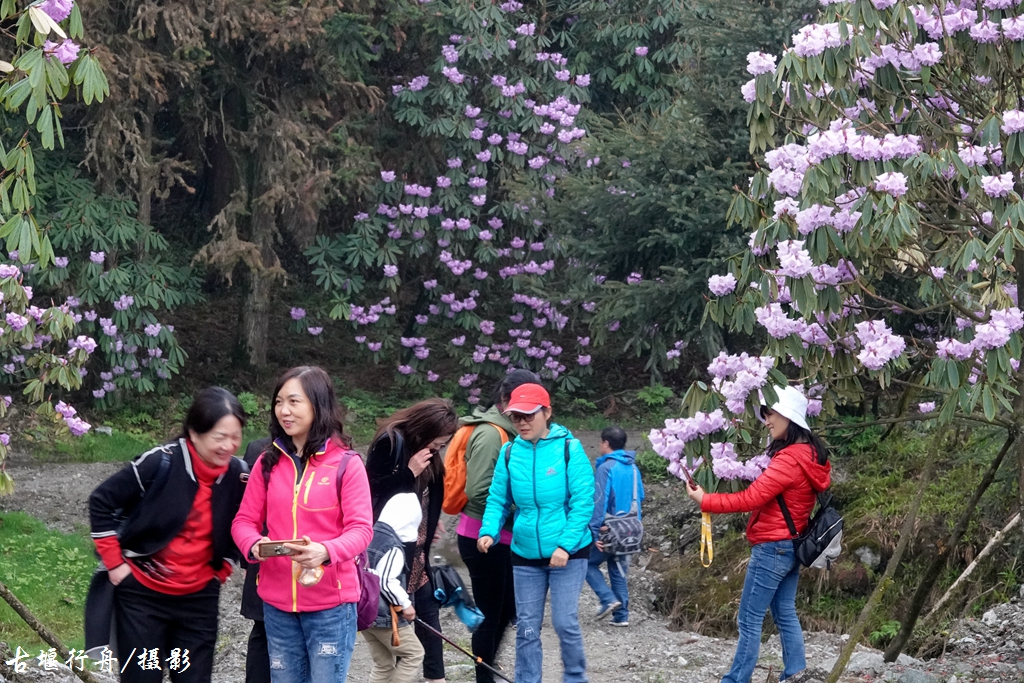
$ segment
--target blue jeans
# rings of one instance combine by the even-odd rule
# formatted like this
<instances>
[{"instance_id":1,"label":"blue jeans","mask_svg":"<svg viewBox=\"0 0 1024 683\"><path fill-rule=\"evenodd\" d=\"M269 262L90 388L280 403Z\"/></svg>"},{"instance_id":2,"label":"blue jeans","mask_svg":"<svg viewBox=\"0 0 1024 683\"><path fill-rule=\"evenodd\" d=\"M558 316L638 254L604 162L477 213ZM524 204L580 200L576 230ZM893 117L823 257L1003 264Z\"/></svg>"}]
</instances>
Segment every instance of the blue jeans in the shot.
<instances>
[{"instance_id":1,"label":"blue jeans","mask_svg":"<svg viewBox=\"0 0 1024 683\"><path fill-rule=\"evenodd\" d=\"M802 631L795 607L795 601L800 564L795 559L792 540L756 544L752 548L738 612L739 639L731 668L721 683L749 683L758 659L765 613L769 608L780 635L784 665L780 681L792 676L806 668L804 644Z\"/></svg>"},{"instance_id":2,"label":"blue jeans","mask_svg":"<svg viewBox=\"0 0 1024 683\"><path fill-rule=\"evenodd\" d=\"M356 640L356 603L343 603L337 607L320 611L295 613L282 611L269 604L264 604L264 614L268 645L272 683L343 683L347 680L349 664Z\"/></svg>"},{"instance_id":3,"label":"blue jeans","mask_svg":"<svg viewBox=\"0 0 1024 683\"><path fill-rule=\"evenodd\" d=\"M628 606L629 602L627 581L628 565L631 558L627 556L617 556L599 551L594 546L591 550L586 580L600 601L602 610L617 601L621 603L621 607L615 610L613 617L614 622L627 622L629 617ZM606 583L600 568L606 561L610 586Z\"/></svg>"},{"instance_id":4,"label":"blue jeans","mask_svg":"<svg viewBox=\"0 0 1024 683\"><path fill-rule=\"evenodd\" d=\"M540 636L547 594L550 587L553 626L559 639L563 666L563 683L587 683L585 654L578 616L578 603L587 570L587 559L569 560L566 567L558 568L547 566L513 566L513 572L516 606L518 618L516 641L516 660L515 683L540 683L542 679L542 648Z\"/></svg>"}]
</instances>

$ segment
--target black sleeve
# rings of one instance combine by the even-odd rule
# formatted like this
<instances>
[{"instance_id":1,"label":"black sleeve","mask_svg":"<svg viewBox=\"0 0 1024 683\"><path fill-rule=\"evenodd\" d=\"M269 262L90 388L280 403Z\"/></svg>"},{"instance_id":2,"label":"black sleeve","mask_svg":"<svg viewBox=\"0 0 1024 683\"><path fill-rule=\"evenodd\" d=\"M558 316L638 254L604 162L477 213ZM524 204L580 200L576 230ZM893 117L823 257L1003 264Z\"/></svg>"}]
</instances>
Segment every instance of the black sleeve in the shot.
<instances>
[{"instance_id":1,"label":"black sleeve","mask_svg":"<svg viewBox=\"0 0 1024 683\"><path fill-rule=\"evenodd\" d=\"M404 444L400 434L396 433L395 444L386 432L372 444L367 454L366 467L371 494L374 498L399 492L413 491L415 483L415 477L409 468L404 452Z\"/></svg>"},{"instance_id":2,"label":"black sleeve","mask_svg":"<svg viewBox=\"0 0 1024 683\"><path fill-rule=\"evenodd\" d=\"M247 471L251 469L255 463L256 459L265 451L272 441L269 436L262 439L256 440L249 443L246 448L243 458L248 467Z\"/></svg>"},{"instance_id":3,"label":"black sleeve","mask_svg":"<svg viewBox=\"0 0 1024 683\"><path fill-rule=\"evenodd\" d=\"M102 483L91 493L89 500L89 507L91 534L92 538L101 538L116 535L122 522L139 502L147 486L151 484L156 475L163 457L170 457L160 449L155 449L138 457Z\"/></svg>"}]
</instances>

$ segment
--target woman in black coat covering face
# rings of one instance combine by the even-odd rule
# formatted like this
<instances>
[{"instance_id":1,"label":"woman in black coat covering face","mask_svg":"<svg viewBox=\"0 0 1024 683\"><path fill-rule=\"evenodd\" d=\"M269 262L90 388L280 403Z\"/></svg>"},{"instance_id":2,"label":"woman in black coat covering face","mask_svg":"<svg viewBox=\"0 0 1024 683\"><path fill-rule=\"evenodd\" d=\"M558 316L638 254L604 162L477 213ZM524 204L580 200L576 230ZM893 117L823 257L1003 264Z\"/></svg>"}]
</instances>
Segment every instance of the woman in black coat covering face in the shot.
<instances>
[{"instance_id":1,"label":"woman in black coat covering face","mask_svg":"<svg viewBox=\"0 0 1024 683\"><path fill-rule=\"evenodd\" d=\"M444 464L440 453L458 427L458 418L452 403L439 397L422 401L393 414L380 427L369 450L366 463L375 523L387 501L397 493L416 493L420 499L423 515L415 550L409 557L409 589L419 618L439 631L438 604L433 596L429 576L429 559L431 543L444 532L440 517L444 493ZM417 624L416 633L425 649L424 676L429 683L443 683L445 677L441 639Z\"/></svg>"}]
</instances>

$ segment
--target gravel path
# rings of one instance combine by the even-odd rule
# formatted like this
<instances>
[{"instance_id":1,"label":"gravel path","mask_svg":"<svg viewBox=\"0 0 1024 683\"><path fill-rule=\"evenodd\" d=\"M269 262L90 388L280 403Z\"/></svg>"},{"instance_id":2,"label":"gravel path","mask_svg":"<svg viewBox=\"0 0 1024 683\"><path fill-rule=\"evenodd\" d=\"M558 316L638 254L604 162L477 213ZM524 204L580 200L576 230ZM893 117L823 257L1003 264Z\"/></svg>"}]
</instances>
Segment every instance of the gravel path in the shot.
<instances>
[{"instance_id":1,"label":"gravel path","mask_svg":"<svg viewBox=\"0 0 1024 683\"><path fill-rule=\"evenodd\" d=\"M584 587L580 606L589 671L592 682L634 681L640 683L713 683L728 669L736 641L671 630L665 618L648 610L659 589L659 576L646 570L649 556L645 553L634 563L629 576L632 600L630 628L620 629L591 621L598 604L590 588ZM986 615L986 619L959 622L944 658L922 662L906 658L898 665L883 665L878 652L862 647L842 680L846 683L881 680L902 683L953 683L998 681L1010 683L1024 681L1024 659L1018 642L1024 639L1024 608L1009 603ZM115 463L87 464L42 464L14 461L7 468L17 484L14 494L0 499L0 511L22 510L65 532L82 531L87 525L87 498L95 486L121 466ZM233 683L243 682L245 646L250 624L239 615L242 575L236 574L224 587L221 602L220 637L213 681ZM843 643L842 636L812 632L806 636L808 662L811 667L829 667ZM548 616L542 632L545 680L553 682L562 678L557 641ZM768 680L769 666L777 674L782 662L777 635L766 642L754 679L755 683ZM473 681L472 669L463 655L446 647L448 681ZM348 680L366 681L371 664L366 646L358 639ZM650 487L649 519L655 519L658 505L677 505L679 492L667 486ZM450 610L442 610L443 631L458 642L469 646L469 633ZM31 669L16 680L77 680L68 675ZM509 633L498 661L509 672L514 665L514 633ZM448 557L457 557L451 532L437 551ZM581 434L589 452L596 452L596 434ZM0 683L5 683L6 672L0 658Z\"/></svg>"}]
</instances>

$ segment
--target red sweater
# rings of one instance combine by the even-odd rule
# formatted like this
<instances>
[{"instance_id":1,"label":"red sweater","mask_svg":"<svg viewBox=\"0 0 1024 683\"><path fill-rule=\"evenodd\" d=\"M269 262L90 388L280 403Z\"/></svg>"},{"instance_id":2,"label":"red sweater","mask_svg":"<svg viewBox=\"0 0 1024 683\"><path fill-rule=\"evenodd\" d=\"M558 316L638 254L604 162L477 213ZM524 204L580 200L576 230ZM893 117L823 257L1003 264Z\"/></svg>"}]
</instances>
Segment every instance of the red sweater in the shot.
<instances>
[{"instance_id":1,"label":"red sweater","mask_svg":"<svg viewBox=\"0 0 1024 683\"><path fill-rule=\"evenodd\" d=\"M775 497L781 493L789 510L798 533L803 532L816 502L816 494L827 489L830 484L831 464L819 465L812 449L809 444L795 444L781 450L773 457L769 466L748 488L738 493L726 494L707 493L702 497L701 512L718 513L752 512L746 531L748 542L753 544L790 539L792 536Z\"/></svg>"},{"instance_id":2,"label":"red sweater","mask_svg":"<svg viewBox=\"0 0 1024 683\"><path fill-rule=\"evenodd\" d=\"M188 518L180 531L168 544L145 562L138 564L131 559L127 560L134 575L141 584L153 590L169 595L187 595L201 590L215 577L223 583L232 572L232 566L226 561L220 571L216 573L211 564L213 557L213 528L211 502L213 484L229 467L215 468L205 463L198 455L190 441L187 443L196 480L199 485ZM105 567L114 568L125 562L116 535L94 540ZM156 572L149 571L149 567L156 567Z\"/></svg>"}]
</instances>

